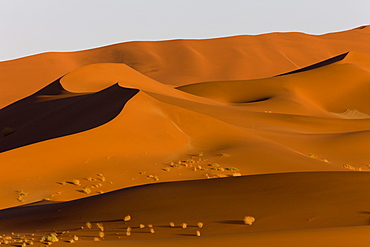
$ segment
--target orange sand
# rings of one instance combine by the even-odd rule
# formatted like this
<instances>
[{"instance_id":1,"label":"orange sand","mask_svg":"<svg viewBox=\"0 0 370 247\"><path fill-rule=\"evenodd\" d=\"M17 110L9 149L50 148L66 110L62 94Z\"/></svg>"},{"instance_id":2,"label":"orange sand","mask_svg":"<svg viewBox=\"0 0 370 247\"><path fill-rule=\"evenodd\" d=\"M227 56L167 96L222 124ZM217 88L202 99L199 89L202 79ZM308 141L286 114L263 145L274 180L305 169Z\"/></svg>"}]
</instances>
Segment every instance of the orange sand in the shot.
<instances>
[{"instance_id":1,"label":"orange sand","mask_svg":"<svg viewBox=\"0 0 370 247\"><path fill-rule=\"evenodd\" d=\"M77 246L237 246L246 243L261 246L366 246L369 220L370 150L368 143L370 136L370 65L369 26L342 32L317 36L298 33L276 33L253 36L240 36L206 40L180 40L153 42L132 42L72 53L47 53L0 63L0 129L8 128L8 132L0 138L0 162L3 172L0 189L0 233L13 238L8 242L21 245L21 235L38 243L42 236L57 232L59 240L54 246L65 246L74 235L79 236ZM251 225L244 225L244 216L253 216L256 221ZM131 227L131 235L126 237L127 227ZM98 228L97 223L104 224L104 231ZM126 215L132 216L130 221L123 220ZM198 222L205 223L202 228L197 227ZM180 223L188 223L184 230ZM86 223L92 223L92 230Z\"/></svg>"}]
</instances>

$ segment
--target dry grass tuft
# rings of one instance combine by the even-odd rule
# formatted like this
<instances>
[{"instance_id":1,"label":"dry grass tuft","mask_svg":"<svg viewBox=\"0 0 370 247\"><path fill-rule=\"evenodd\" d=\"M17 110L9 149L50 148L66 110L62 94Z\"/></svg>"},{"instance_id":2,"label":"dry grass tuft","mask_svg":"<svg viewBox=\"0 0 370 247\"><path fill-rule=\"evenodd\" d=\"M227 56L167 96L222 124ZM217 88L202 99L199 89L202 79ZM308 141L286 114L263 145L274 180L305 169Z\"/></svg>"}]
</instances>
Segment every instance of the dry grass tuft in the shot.
<instances>
[{"instance_id":1,"label":"dry grass tuft","mask_svg":"<svg viewBox=\"0 0 370 247\"><path fill-rule=\"evenodd\" d=\"M244 217L244 223L247 225L251 225L255 222L255 218L252 216L248 216Z\"/></svg>"},{"instance_id":2,"label":"dry grass tuft","mask_svg":"<svg viewBox=\"0 0 370 247\"><path fill-rule=\"evenodd\" d=\"M124 217L124 221L127 222L131 220L131 216L129 215L128 215Z\"/></svg>"},{"instance_id":3,"label":"dry grass tuft","mask_svg":"<svg viewBox=\"0 0 370 247\"><path fill-rule=\"evenodd\" d=\"M76 185L77 186L81 186L80 180L76 179L73 180L69 183Z\"/></svg>"},{"instance_id":4,"label":"dry grass tuft","mask_svg":"<svg viewBox=\"0 0 370 247\"><path fill-rule=\"evenodd\" d=\"M90 222L86 222L85 224L87 228L92 229L92 224Z\"/></svg>"},{"instance_id":5,"label":"dry grass tuft","mask_svg":"<svg viewBox=\"0 0 370 247\"><path fill-rule=\"evenodd\" d=\"M100 231L104 232L104 227L102 223L96 223L96 224Z\"/></svg>"}]
</instances>

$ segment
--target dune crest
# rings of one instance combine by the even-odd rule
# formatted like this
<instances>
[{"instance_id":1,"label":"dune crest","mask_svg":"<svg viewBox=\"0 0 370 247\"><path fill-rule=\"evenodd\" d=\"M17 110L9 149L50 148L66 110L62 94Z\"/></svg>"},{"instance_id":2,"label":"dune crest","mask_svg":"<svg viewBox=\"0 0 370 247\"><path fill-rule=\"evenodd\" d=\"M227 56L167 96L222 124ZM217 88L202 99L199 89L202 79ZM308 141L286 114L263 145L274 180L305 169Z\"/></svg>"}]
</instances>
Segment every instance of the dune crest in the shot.
<instances>
[{"instance_id":1,"label":"dune crest","mask_svg":"<svg viewBox=\"0 0 370 247\"><path fill-rule=\"evenodd\" d=\"M5 93L0 99L0 107L3 107L19 99L29 95L53 81L74 70L89 64L104 63L123 63L151 78L166 84L180 86L195 82L233 80L246 80L270 77L289 72L349 51L358 51L370 56L370 50L367 42L370 38L369 28L365 28L321 35L311 35L300 33L275 33L259 35L245 35L205 40L175 40L155 42L149 41L123 43L79 52L47 53L13 60L0 63L0 91Z\"/></svg>"}]
</instances>

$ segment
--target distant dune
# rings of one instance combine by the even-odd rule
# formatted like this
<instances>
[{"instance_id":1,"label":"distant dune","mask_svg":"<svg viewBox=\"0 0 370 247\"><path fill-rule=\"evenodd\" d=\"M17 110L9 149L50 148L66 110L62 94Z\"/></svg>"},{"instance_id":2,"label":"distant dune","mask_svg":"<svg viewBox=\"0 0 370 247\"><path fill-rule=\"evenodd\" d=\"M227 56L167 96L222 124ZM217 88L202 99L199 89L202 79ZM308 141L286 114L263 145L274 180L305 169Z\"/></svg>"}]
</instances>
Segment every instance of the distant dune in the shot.
<instances>
[{"instance_id":1,"label":"distant dune","mask_svg":"<svg viewBox=\"0 0 370 247\"><path fill-rule=\"evenodd\" d=\"M275 33L251 36L240 36L203 40L176 40L152 42L129 42L80 52L46 53L0 63L0 129L0 162L4 176L0 183L0 236L0 242L20 246L33 242L47 244L57 240L56 246L64 246L74 241L79 246L243 246L245 242L260 246L352 246L366 246L370 211L368 198L370 162L370 103L370 28L365 26L347 31L316 36L299 33Z\"/></svg>"}]
</instances>

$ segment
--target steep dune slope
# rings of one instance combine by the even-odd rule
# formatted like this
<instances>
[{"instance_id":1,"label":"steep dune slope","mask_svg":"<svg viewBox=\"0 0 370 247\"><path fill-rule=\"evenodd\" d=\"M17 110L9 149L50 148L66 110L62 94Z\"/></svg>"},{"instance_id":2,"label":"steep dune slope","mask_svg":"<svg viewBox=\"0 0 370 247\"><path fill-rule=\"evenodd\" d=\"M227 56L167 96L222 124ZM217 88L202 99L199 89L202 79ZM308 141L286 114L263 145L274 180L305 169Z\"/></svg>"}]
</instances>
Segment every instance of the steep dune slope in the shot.
<instances>
[{"instance_id":1,"label":"steep dune slope","mask_svg":"<svg viewBox=\"0 0 370 247\"><path fill-rule=\"evenodd\" d=\"M369 98L368 92L370 76L370 57L356 52L351 52L342 57L343 59L331 64L324 66L319 66L324 62L311 66L316 69L305 70L275 77L265 79L234 81L224 81L200 83L178 87L178 89L190 93L228 103L246 103L251 105L251 109L268 110L276 111L268 107L278 108L277 112L298 114L317 115L312 111L306 113L300 109L293 111L289 109L290 104L281 101L285 99L295 100L303 106L311 104L312 110L322 110L332 112L343 112L347 109L355 109L366 113L370 113L367 107L362 103Z\"/></svg>"}]
</instances>

